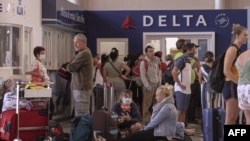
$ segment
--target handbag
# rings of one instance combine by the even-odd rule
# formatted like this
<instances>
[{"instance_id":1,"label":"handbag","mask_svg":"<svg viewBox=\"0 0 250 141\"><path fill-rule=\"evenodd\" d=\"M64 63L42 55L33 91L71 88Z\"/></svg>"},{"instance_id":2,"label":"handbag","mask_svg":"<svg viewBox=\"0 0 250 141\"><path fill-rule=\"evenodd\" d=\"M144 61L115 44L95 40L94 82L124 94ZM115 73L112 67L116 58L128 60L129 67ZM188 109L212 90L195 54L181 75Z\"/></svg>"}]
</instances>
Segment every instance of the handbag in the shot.
<instances>
[{"instance_id":1,"label":"handbag","mask_svg":"<svg viewBox=\"0 0 250 141\"><path fill-rule=\"evenodd\" d=\"M37 84L42 84L44 82L42 78L39 76L31 75L31 82ZM40 71L39 64L37 64L37 67L35 71L37 74L40 74Z\"/></svg>"},{"instance_id":2,"label":"handbag","mask_svg":"<svg viewBox=\"0 0 250 141\"><path fill-rule=\"evenodd\" d=\"M68 81L71 81L71 73L66 70L66 68L69 63L69 62L62 64L58 71L58 75L64 79Z\"/></svg>"}]
</instances>

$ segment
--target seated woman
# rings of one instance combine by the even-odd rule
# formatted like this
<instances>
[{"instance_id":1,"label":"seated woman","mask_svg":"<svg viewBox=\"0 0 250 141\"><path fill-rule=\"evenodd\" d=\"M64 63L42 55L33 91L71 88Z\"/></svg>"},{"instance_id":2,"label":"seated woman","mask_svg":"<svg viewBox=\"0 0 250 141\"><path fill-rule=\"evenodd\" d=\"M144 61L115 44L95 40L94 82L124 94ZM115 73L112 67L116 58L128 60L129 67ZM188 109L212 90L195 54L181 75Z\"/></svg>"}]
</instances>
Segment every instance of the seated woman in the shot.
<instances>
[{"instance_id":1,"label":"seated woman","mask_svg":"<svg viewBox=\"0 0 250 141\"><path fill-rule=\"evenodd\" d=\"M127 89L126 89L122 91L120 96L120 100L114 105L113 106L111 111L117 113L119 117L118 120L118 126L119 130L123 132L124 131L129 131L130 133L134 133L140 131L141 129L140 119L141 119L139 110L137 106L132 100L132 91Z\"/></svg>"},{"instance_id":2,"label":"seated woman","mask_svg":"<svg viewBox=\"0 0 250 141\"><path fill-rule=\"evenodd\" d=\"M159 86L157 89L156 94L156 98L157 102L153 107L153 111L150 122L142 129L142 131L127 137L123 139L119 139L119 141L140 141L138 140L147 141L151 141L164 140L166 141L171 140L174 138L183 139L184 137L184 126L177 122L177 114L176 109L174 104L173 91L173 86L168 84L164 84L166 85Z\"/></svg>"}]
</instances>

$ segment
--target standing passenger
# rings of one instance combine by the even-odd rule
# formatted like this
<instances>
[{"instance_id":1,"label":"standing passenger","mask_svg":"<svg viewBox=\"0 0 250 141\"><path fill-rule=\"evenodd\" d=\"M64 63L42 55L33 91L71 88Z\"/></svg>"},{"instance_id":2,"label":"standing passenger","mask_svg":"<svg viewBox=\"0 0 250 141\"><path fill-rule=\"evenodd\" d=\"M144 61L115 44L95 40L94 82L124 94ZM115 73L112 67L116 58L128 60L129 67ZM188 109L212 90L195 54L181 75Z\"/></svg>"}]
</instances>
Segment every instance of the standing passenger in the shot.
<instances>
[{"instance_id":1,"label":"standing passenger","mask_svg":"<svg viewBox=\"0 0 250 141\"><path fill-rule=\"evenodd\" d=\"M246 124L249 125L250 125L250 93L249 95L250 87L250 62L249 58L250 54L250 50L248 48L248 50L241 54L238 58L236 62L236 66L239 74L238 86L237 90L238 94L238 98L239 108L244 111L244 113L246 120Z\"/></svg>"},{"instance_id":2,"label":"standing passenger","mask_svg":"<svg viewBox=\"0 0 250 141\"><path fill-rule=\"evenodd\" d=\"M187 111L191 95L191 74L192 68L190 60L194 57L195 51L195 47L196 45L192 43L187 43L184 47L185 53L175 61L174 67L172 71L172 74L175 82L174 87L176 102L177 113L178 117L178 121L183 123L184 124L186 117L186 111Z\"/></svg>"},{"instance_id":3,"label":"standing passenger","mask_svg":"<svg viewBox=\"0 0 250 141\"><path fill-rule=\"evenodd\" d=\"M159 58L155 57L154 54L154 49L152 45L148 45L145 49L145 55L147 55L143 58L147 61L148 66L146 71L144 60L140 64L140 75L143 85L143 93L142 112L143 123L148 123L150 120L151 115L150 111L150 107L155 103L155 99L154 99L157 87L160 86L161 82L160 64L160 62Z\"/></svg>"},{"instance_id":4,"label":"standing passenger","mask_svg":"<svg viewBox=\"0 0 250 141\"><path fill-rule=\"evenodd\" d=\"M119 101L120 95L123 90L127 88L126 87L125 83L123 79L128 79L127 77L129 74L131 70L126 64L118 60L119 52L117 49L118 48L112 48L112 49L109 56L110 56L111 61L106 63L104 66L103 71L103 78L105 82L110 82L113 84L114 88L114 101L112 101L112 105L118 101ZM124 75L122 75L122 71L123 69L126 71Z\"/></svg>"},{"instance_id":5,"label":"standing passenger","mask_svg":"<svg viewBox=\"0 0 250 141\"><path fill-rule=\"evenodd\" d=\"M225 108L226 112L225 123L227 125L231 124L235 124L237 118L240 110L238 104L237 88L238 80L238 72L234 63L237 58L238 54L238 50L242 45L246 43L248 39L248 35L247 30L246 28L238 24L233 24L232 29L232 45L229 46L226 52L224 60L224 73L226 77L225 80L222 93L223 93L223 98L225 101ZM237 48L234 46L236 44Z\"/></svg>"},{"instance_id":6,"label":"standing passenger","mask_svg":"<svg viewBox=\"0 0 250 141\"><path fill-rule=\"evenodd\" d=\"M176 44L177 52L174 56L173 60L177 60L179 57L183 55L183 48L185 44L185 40L184 39L180 39L178 40L177 40Z\"/></svg>"},{"instance_id":7,"label":"standing passenger","mask_svg":"<svg viewBox=\"0 0 250 141\"><path fill-rule=\"evenodd\" d=\"M217 97L221 94L215 93L213 93L209 94L207 88L208 75L210 70L211 70L213 61L214 61L214 56L213 52L209 51L208 51L204 54L203 58L205 62L205 64L202 64L202 65L199 71L199 80L200 84L203 84L201 96L201 99L202 111L206 108L213 106L212 108L217 108L218 106L219 103L214 101L213 102L210 100L217 100L221 99ZM211 101L214 104L212 105L211 106ZM215 106L216 104L217 106Z\"/></svg>"},{"instance_id":8,"label":"standing passenger","mask_svg":"<svg viewBox=\"0 0 250 141\"><path fill-rule=\"evenodd\" d=\"M26 74L31 75L31 82L36 83L41 83L39 84L44 85L43 83L47 83L49 81L49 77L48 76L46 67L43 65L42 60L46 59L45 58L45 48L40 46L36 46L33 50L33 52L35 59L32 63L29 69L26 73Z\"/></svg>"},{"instance_id":9,"label":"standing passenger","mask_svg":"<svg viewBox=\"0 0 250 141\"><path fill-rule=\"evenodd\" d=\"M67 70L72 73L71 88L72 86L73 92L74 107L75 112L75 116L79 116L83 114L84 113L89 113L90 103L90 96L92 95L93 81L93 62L92 55L90 50L87 46L87 39L85 35L81 34L78 34L74 36L74 46L76 51L78 51L74 58L67 66Z\"/></svg>"}]
</instances>

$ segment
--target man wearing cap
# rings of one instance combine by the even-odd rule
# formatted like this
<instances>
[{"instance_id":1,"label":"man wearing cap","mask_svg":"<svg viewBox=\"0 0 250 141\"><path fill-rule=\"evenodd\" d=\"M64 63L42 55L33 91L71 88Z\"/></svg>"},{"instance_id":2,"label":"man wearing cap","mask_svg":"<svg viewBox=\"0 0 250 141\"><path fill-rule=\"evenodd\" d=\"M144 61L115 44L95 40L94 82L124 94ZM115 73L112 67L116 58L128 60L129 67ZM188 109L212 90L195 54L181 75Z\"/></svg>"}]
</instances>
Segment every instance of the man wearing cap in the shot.
<instances>
[{"instance_id":1,"label":"man wearing cap","mask_svg":"<svg viewBox=\"0 0 250 141\"><path fill-rule=\"evenodd\" d=\"M143 91L142 111L142 119L145 124L147 124L150 120L151 117L150 108L155 102L155 93L157 88L161 83L160 61L159 58L154 56L154 49L152 44L148 44L146 48L145 49L145 55L144 59L146 60L148 65L147 70L145 66L145 61L141 61L140 66L140 75L143 85L142 87Z\"/></svg>"},{"instance_id":2,"label":"man wearing cap","mask_svg":"<svg viewBox=\"0 0 250 141\"><path fill-rule=\"evenodd\" d=\"M191 95L191 81L192 69L191 60L193 59L196 52L196 45L192 43L188 43L184 46L183 50L184 54L178 58L175 62L174 67L172 71L172 74L175 82L174 87L176 101L176 105L178 117L178 121L183 123L184 124L186 117L186 111L187 111Z\"/></svg>"}]
</instances>

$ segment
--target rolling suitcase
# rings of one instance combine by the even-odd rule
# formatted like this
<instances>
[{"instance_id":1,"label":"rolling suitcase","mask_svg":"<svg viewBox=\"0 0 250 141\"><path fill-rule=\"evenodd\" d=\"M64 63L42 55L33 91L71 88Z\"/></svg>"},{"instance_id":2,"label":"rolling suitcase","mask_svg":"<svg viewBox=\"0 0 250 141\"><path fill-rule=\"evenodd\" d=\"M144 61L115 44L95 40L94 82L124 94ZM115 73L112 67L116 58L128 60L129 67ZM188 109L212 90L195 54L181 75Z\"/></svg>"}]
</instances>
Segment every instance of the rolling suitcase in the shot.
<instances>
[{"instance_id":1,"label":"rolling suitcase","mask_svg":"<svg viewBox=\"0 0 250 141\"><path fill-rule=\"evenodd\" d=\"M19 126L18 128L16 110L12 110L4 111L0 120L0 139L7 141L13 141L17 136L24 141L36 141L36 139L40 136L46 136L48 129L48 114L47 110L34 110L28 111L25 109L20 109L19 112ZM19 136L17 133L17 128L19 131Z\"/></svg>"},{"instance_id":2,"label":"rolling suitcase","mask_svg":"<svg viewBox=\"0 0 250 141\"><path fill-rule=\"evenodd\" d=\"M225 112L223 108L205 108L203 112L203 140L206 141L224 141L224 128L225 116Z\"/></svg>"},{"instance_id":3,"label":"rolling suitcase","mask_svg":"<svg viewBox=\"0 0 250 141\"><path fill-rule=\"evenodd\" d=\"M112 107L112 106L114 103L114 91L112 83L104 83L104 85L97 85L95 89L94 90L94 94L95 108L93 109L98 110L99 110L105 107L106 108L110 111Z\"/></svg>"},{"instance_id":4,"label":"rolling suitcase","mask_svg":"<svg viewBox=\"0 0 250 141\"><path fill-rule=\"evenodd\" d=\"M45 137L48 131L48 108L47 108L43 110L33 110L29 111L25 109L20 109L19 107L20 85L24 83L18 80L16 82L17 85L16 90L16 109L12 110L8 110L1 113L0 122L0 139L6 141L20 140L25 141L35 141L41 137ZM39 105L37 108L40 109Z\"/></svg>"},{"instance_id":5,"label":"rolling suitcase","mask_svg":"<svg viewBox=\"0 0 250 141\"><path fill-rule=\"evenodd\" d=\"M98 136L102 136L101 137L109 140L112 139L117 139L118 135L118 127L117 123L118 115L110 111L114 103L114 92L112 83L104 83L103 88L103 104L101 109L98 109L94 111L93 116L93 122L92 126L93 132L93 140L96 141L97 141Z\"/></svg>"},{"instance_id":6,"label":"rolling suitcase","mask_svg":"<svg viewBox=\"0 0 250 141\"><path fill-rule=\"evenodd\" d=\"M94 110L96 110L101 109L104 105L104 86L103 85L99 85L98 83L94 89L94 99L95 105L94 103L95 107Z\"/></svg>"}]
</instances>

